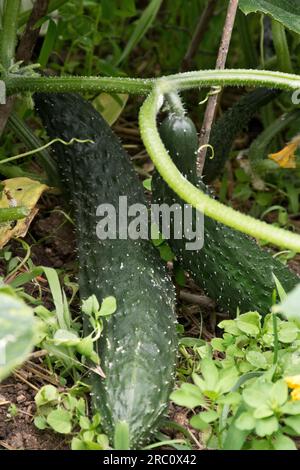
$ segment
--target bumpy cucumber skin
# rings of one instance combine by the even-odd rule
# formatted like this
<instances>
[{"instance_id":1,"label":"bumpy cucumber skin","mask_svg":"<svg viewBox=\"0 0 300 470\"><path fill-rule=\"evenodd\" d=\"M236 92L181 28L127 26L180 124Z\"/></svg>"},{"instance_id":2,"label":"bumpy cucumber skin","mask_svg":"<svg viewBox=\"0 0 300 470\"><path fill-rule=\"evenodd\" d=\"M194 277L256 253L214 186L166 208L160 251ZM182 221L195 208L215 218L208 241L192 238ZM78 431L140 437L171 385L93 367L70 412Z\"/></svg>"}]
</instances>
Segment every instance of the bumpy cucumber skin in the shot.
<instances>
[{"instance_id":1,"label":"bumpy cucumber skin","mask_svg":"<svg viewBox=\"0 0 300 470\"><path fill-rule=\"evenodd\" d=\"M272 89L262 88L253 91L242 97L238 102L225 112L221 118L213 125L211 133L210 142L214 149L214 159L206 159L203 171L203 180L207 185L220 176L229 157L232 146L237 135L247 126L251 119L257 112L262 107L269 103L279 95L280 91Z\"/></svg>"},{"instance_id":2,"label":"bumpy cucumber skin","mask_svg":"<svg viewBox=\"0 0 300 470\"><path fill-rule=\"evenodd\" d=\"M40 94L35 96L36 107L50 138L60 137L68 142L72 137L94 140L94 144L75 144L67 147L60 144L54 146L55 156L63 186L71 201L74 210L78 242L80 295L83 299L95 293L100 302L105 296L114 295L117 300L117 311L105 322L103 335L98 344L101 366L107 379L92 375L92 390L94 406L101 414L105 430L112 440L116 423L123 420L129 424L131 448L138 448L156 427L167 406L168 398L173 386L177 344L174 308L175 298L173 286L157 251L148 241L135 240L99 240L96 235L96 208L103 203L109 203L118 208L119 196L128 196L128 204L139 203L146 204L143 191L128 156L107 124L88 102L73 94Z\"/></svg>"},{"instance_id":3,"label":"bumpy cucumber skin","mask_svg":"<svg viewBox=\"0 0 300 470\"><path fill-rule=\"evenodd\" d=\"M214 299L222 309L228 311L231 315L235 315L239 306L241 312L256 310L263 315L268 313L272 303L272 293L275 287L272 276L273 272L288 292L300 281L299 277L277 260L273 258L269 252L260 248L253 239L221 224L208 217L205 217L204 228L204 247L198 251L189 251L185 249L186 240L169 239L169 243L182 265L193 277L210 297ZM191 128L189 120L187 122L185 117L176 117L171 115L165 119L160 127L160 134L165 146L174 162L186 178L203 190L208 190L196 175L196 163L195 154L197 147L196 130ZM184 204L167 185L156 172L152 181L153 198L155 203L159 204L166 203L170 205L174 203ZM181 142L193 142L193 148L190 144L185 149ZM179 122L180 118L182 124L180 128Z\"/></svg>"}]
</instances>

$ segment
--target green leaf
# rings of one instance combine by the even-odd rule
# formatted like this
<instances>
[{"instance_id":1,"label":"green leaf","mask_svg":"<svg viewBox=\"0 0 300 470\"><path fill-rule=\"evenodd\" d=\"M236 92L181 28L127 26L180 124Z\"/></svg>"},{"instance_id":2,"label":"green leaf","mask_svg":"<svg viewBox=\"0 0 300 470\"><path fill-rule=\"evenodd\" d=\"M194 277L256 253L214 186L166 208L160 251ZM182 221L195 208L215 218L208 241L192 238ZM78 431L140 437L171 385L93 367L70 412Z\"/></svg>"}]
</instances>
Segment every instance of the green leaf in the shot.
<instances>
[{"instance_id":1,"label":"green leaf","mask_svg":"<svg viewBox=\"0 0 300 470\"><path fill-rule=\"evenodd\" d=\"M267 439L253 439L255 440L251 441L251 450L274 450L270 443Z\"/></svg>"},{"instance_id":2,"label":"green leaf","mask_svg":"<svg viewBox=\"0 0 300 470\"><path fill-rule=\"evenodd\" d=\"M272 409L268 406L266 405L262 405L254 410L253 415L255 419L261 419L269 417L273 415L274 413Z\"/></svg>"},{"instance_id":3,"label":"green leaf","mask_svg":"<svg viewBox=\"0 0 300 470\"><path fill-rule=\"evenodd\" d=\"M90 429L91 423L88 417L86 416L80 416L79 420L79 424L81 428L81 429L86 430Z\"/></svg>"},{"instance_id":4,"label":"green leaf","mask_svg":"<svg viewBox=\"0 0 300 470\"><path fill-rule=\"evenodd\" d=\"M270 384L269 384L262 382L255 382L254 384L244 389L243 394L243 398L246 404L251 407L255 408L259 407L268 403L269 392L270 388Z\"/></svg>"},{"instance_id":5,"label":"green leaf","mask_svg":"<svg viewBox=\"0 0 300 470\"><path fill-rule=\"evenodd\" d=\"M282 322L280 326L280 328L278 332L278 338L280 342L289 344L296 340L298 336L299 330L297 326L294 323L290 322Z\"/></svg>"},{"instance_id":6,"label":"green leaf","mask_svg":"<svg viewBox=\"0 0 300 470\"><path fill-rule=\"evenodd\" d=\"M257 312L249 312L239 316L236 321L238 327L241 331L249 336L251 336L256 337L260 332L261 326L260 321L261 317L259 313Z\"/></svg>"},{"instance_id":7,"label":"green leaf","mask_svg":"<svg viewBox=\"0 0 300 470\"><path fill-rule=\"evenodd\" d=\"M288 398L288 387L286 383L282 380L280 380L275 383L271 387L269 396L272 403L275 403L279 406L283 405L286 402Z\"/></svg>"},{"instance_id":8,"label":"green leaf","mask_svg":"<svg viewBox=\"0 0 300 470\"><path fill-rule=\"evenodd\" d=\"M52 411L51 411L47 417L47 421L53 430L59 433L64 434L68 434L70 433L72 429L71 420L71 414L67 410L61 409L56 409Z\"/></svg>"},{"instance_id":9,"label":"green leaf","mask_svg":"<svg viewBox=\"0 0 300 470\"><path fill-rule=\"evenodd\" d=\"M97 437L97 442L101 447L104 451L105 450L109 448L109 442L108 437L104 434L98 434Z\"/></svg>"},{"instance_id":10,"label":"green leaf","mask_svg":"<svg viewBox=\"0 0 300 470\"><path fill-rule=\"evenodd\" d=\"M71 450L86 450L86 444L80 439L76 437L74 437L71 442Z\"/></svg>"},{"instance_id":11,"label":"green leaf","mask_svg":"<svg viewBox=\"0 0 300 470\"><path fill-rule=\"evenodd\" d=\"M237 325L237 321L235 320L224 320L218 324L218 327L222 329L224 329L225 332L235 336L239 336L240 335L240 331Z\"/></svg>"},{"instance_id":12,"label":"green leaf","mask_svg":"<svg viewBox=\"0 0 300 470\"><path fill-rule=\"evenodd\" d=\"M195 347L200 347L205 345L206 344L204 340L199 338L188 337L184 337L179 339L179 344L183 346L192 348Z\"/></svg>"},{"instance_id":13,"label":"green leaf","mask_svg":"<svg viewBox=\"0 0 300 470\"><path fill-rule=\"evenodd\" d=\"M93 314L94 313L98 312L100 308L99 303L95 295L94 294L84 301L83 299L82 306L82 312L89 316Z\"/></svg>"},{"instance_id":14,"label":"green leaf","mask_svg":"<svg viewBox=\"0 0 300 470\"><path fill-rule=\"evenodd\" d=\"M48 60L50 56L53 51L57 37L58 29L55 21L51 19L50 18L47 31L37 62L40 64L41 68L45 68L47 64Z\"/></svg>"},{"instance_id":15,"label":"green leaf","mask_svg":"<svg viewBox=\"0 0 300 470\"><path fill-rule=\"evenodd\" d=\"M57 401L59 397L59 393L56 387L52 385L49 384L44 386L39 390L35 396L35 402L37 407L40 407L49 403Z\"/></svg>"},{"instance_id":16,"label":"green leaf","mask_svg":"<svg viewBox=\"0 0 300 470\"><path fill-rule=\"evenodd\" d=\"M199 406L203 405L205 402L204 398L198 387L195 385L187 383L183 383L179 389L172 392L170 398L173 402L180 406L186 407L192 409Z\"/></svg>"},{"instance_id":17,"label":"green leaf","mask_svg":"<svg viewBox=\"0 0 300 470\"><path fill-rule=\"evenodd\" d=\"M112 314L116 311L117 307L117 305L115 297L111 296L107 296L109 297L104 298L103 302L102 302L99 314L99 316L108 316Z\"/></svg>"},{"instance_id":18,"label":"green leaf","mask_svg":"<svg viewBox=\"0 0 300 470\"><path fill-rule=\"evenodd\" d=\"M207 410L209 411L206 411L199 413L200 418L204 421L204 422L209 423L216 421L219 417L218 413L216 411L212 410Z\"/></svg>"},{"instance_id":19,"label":"green leaf","mask_svg":"<svg viewBox=\"0 0 300 470\"><path fill-rule=\"evenodd\" d=\"M146 190L151 191L152 189L152 177L148 178L147 177L144 181L143 179L143 186Z\"/></svg>"},{"instance_id":20,"label":"green leaf","mask_svg":"<svg viewBox=\"0 0 300 470\"><path fill-rule=\"evenodd\" d=\"M299 34L300 34L300 25L299 21L300 11L300 6L298 0L240 0L239 5L244 14L248 14L254 12L262 12L270 16L281 23L289 29Z\"/></svg>"},{"instance_id":21,"label":"green leaf","mask_svg":"<svg viewBox=\"0 0 300 470\"><path fill-rule=\"evenodd\" d=\"M114 441L114 449L117 450L129 450L130 448L130 441L129 426L127 422L123 421L118 421L115 426Z\"/></svg>"},{"instance_id":22,"label":"green leaf","mask_svg":"<svg viewBox=\"0 0 300 470\"><path fill-rule=\"evenodd\" d=\"M47 428L47 422L45 418L46 417L40 416L36 416L34 419L34 423L37 428L41 430L43 430Z\"/></svg>"},{"instance_id":23,"label":"green leaf","mask_svg":"<svg viewBox=\"0 0 300 470\"><path fill-rule=\"evenodd\" d=\"M291 416L285 419L284 418L284 423L291 428L299 435L300 433L300 417L299 415L297 416Z\"/></svg>"},{"instance_id":24,"label":"green leaf","mask_svg":"<svg viewBox=\"0 0 300 470\"><path fill-rule=\"evenodd\" d=\"M76 348L79 353L89 358L95 357L94 354L94 349L93 351L94 344L93 340L91 336L88 336L84 338L80 340L80 341ZM97 365L99 362L99 357L96 361Z\"/></svg>"},{"instance_id":25,"label":"green leaf","mask_svg":"<svg viewBox=\"0 0 300 470\"><path fill-rule=\"evenodd\" d=\"M227 405L237 405L239 404L241 400L241 396L240 393L236 392L231 392L223 396L221 396L217 401L218 404Z\"/></svg>"},{"instance_id":26,"label":"green leaf","mask_svg":"<svg viewBox=\"0 0 300 470\"><path fill-rule=\"evenodd\" d=\"M213 360L208 358L206 358L202 360L200 365L201 369L201 373L205 382L205 386L207 390L215 390L217 387L219 379L219 374L218 369L215 364Z\"/></svg>"},{"instance_id":27,"label":"green leaf","mask_svg":"<svg viewBox=\"0 0 300 470\"><path fill-rule=\"evenodd\" d=\"M127 42L126 46L123 52L116 65L119 66L123 62L146 33L154 21L162 3L162 0L151 0L148 6L143 12L141 16L137 22L132 34Z\"/></svg>"},{"instance_id":28,"label":"green leaf","mask_svg":"<svg viewBox=\"0 0 300 470\"><path fill-rule=\"evenodd\" d=\"M273 416L266 418L257 420L255 429L258 436L262 437L273 434L274 433L278 430L279 426L278 419L274 416Z\"/></svg>"},{"instance_id":29,"label":"green leaf","mask_svg":"<svg viewBox=\"0 0 300 470\"><path fill-rule=\"evenodd\" d=\"M198 430L203 431L209 428L209 423L208 423L202 419L200 414L196 414L198 415L193 416L190 421L190 425L194 428Z\"/></svg>"},{"instance_id":30,"label":"green leaf","mask_svg":"<svg viewBox=\"0 0 300 470\"><path fill-rule=\"evenodd\" d=\"M243 412L237 419L235 423L236 427L241 430L250 430L254 429L256 422L256 421L253 416L250 412Z\"/></svg>"},{"instance_id":31,"label":"green leaf","mask_svg":"<svg viewBox=\"0 0 300 470\"><path fill-rule=\"evenodd\" d=\"M248 353L247 351L246 357L247 361L256 368L259 369L263 369L267 367L267 361L265 357L261 352L255 351L249 351Z\"/></svg>"},{"instance_id":32,"label":"green leaf","mask_svg":"<svg viewBox=\"0 0 300 470\"><path fill-rule=\"evenodd\" d=\"M32 350L37 337L37 324L34 318L32 309L16 297L7 293L0 289L0 383L16 367L20 365L25 361Z\"/></svg>"},{"instance_id":33,"label":"green leaf","mask_svg":"<svg viewBox=\"0 0 300 470\"><path fill-rule=\"evenodd\" d=\"M294 320L298 326L300 323L300 311L299 307L300 301L300 284L298 284L287 296L279 305L275 305L272 309L275 313L279 312L284 314L288 320Z\"/></svg>"},{"instance_id":34,"label":"green leaf","mask_svg":"<svg viewBox=\"0 0 300 470\"><path fill-rule=\"evenodd\" d=\"M275 275L276 274L272 273L272 276L274 280L279 297L280 301L282 302L285 298L287 294L279 280Z\"/></svg>"},{"instance_id":35,"label":"green leaf","mask_svg":"<svg viewBox=\"0 0 300 470\"><path fill-rule=\"evenodd\" d=\"M272 443L275 450L297 450L297 448L293 440L290 438L280 433L280 434L277 435Z\"/></svg>"},{"instance_id":36,"label":"green leaf","mask_svg":"<svg viewBox=\"0 0 300 470\"><path fill-rule=\"evenodd\" d=\"M222 338L213 338L211 341L211 345L213 349L214 350L220 352L225 352L226 348L225 347L224 342Z\"/></svg>"},{"instance_id":37,"label":"green leaf","mask_svg":"<svg viewBox=\"0 0 300 470\"><path fill-rule=\"evenodd\" d=\"M284 404L284 405L281 409L282 413L292 415L300 415L300 401L290 401Z\"/></svg>"},{"instance_id":38,"label":"green leaf","mask_svg":"<svg viewBox=\"0 0 300 470\"><path fill-rule=\"evenodd\" d=\"M224 450L241 450L250 432L251 431L245 430L243 431L236 426L236 422L239 417L245 411L245 405L242 403L239 407L233 419L230 424L229 428L225 436L223 447Z\"/></svg>"},{"instance_id":39,"label":"green leaf","mask_svg":"<svg viewBox=\"0 0 300 470\"><path fill-rule=\"evenodd\" d=\"M238 377L238 373L235 367L230 368L219 371L219 381L217 386L217 390L221 393L224 394L230 391L233 387L237 381Z\"/></svg>"},{"instance_id":40,"label":"green leaf","mask_svg":"<svg viewBox=\"0 0 300 470\"><path fill-rule=\"evenodd\" d=\"M68 330L60 329L58 329L55 333L53 339L56 345L75 346L80 343L80 338L78 338L77 334L72 332Z\"/></svg>"},{"instance_id":41,"label":"green leaf","mask_svg":"<svg viewBox=\"0 0 300 470\"><path fill-rule=\"evenodd\" d=\"M47 267L43 267L44 272L47 278L53 299L55 307L57 319L59 324L60 328L64 329L68 329L70 325L67 324L65 319L64 312L64 307L63 298L58 275L55 269Z\"/></svg>"}]
</instances>

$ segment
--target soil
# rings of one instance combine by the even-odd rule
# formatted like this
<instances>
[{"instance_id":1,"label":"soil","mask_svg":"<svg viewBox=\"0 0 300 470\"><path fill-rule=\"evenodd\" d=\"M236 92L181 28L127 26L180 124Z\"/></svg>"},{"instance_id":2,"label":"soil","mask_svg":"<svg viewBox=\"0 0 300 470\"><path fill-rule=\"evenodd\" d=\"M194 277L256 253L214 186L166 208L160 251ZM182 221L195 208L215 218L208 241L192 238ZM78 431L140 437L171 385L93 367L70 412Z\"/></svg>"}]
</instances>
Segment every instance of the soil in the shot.
<instances>
[{"instance_id":1,"label":"soil","mask_svg":"<svg viewBox=\"0 0 300 470\"><path fill-rule=\"evenodd\" d=\"M60 435L47 431L41 431L37 429L33 423L35 408L34 398L36 391L30 386L13 376L0 385L0 447L9 450L55 450L60 450L69 448L66 442ZM16 405L16 416L12 411L11 405ZM22 374L22 370L17 372Z\"/></svg>"}]
</instances>

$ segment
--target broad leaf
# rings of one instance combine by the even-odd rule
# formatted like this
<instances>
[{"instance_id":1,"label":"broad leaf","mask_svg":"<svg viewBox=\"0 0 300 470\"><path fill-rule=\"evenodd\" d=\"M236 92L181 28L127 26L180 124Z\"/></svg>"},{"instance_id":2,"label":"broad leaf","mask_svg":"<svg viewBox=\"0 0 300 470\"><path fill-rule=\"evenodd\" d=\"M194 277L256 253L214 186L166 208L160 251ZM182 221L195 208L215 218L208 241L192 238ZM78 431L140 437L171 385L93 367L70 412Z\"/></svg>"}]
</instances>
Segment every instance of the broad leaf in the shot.
<instances>
[{"instance_id":1,"label":"broad leaf","mask_svg":"<svg viewBox=\"0 0 300 470\"><path fill-rule=\"evenodd\" d=\"M200 406L204 404L205 402L204 398L199 389L196 385L185 383L181 385L180 389L176 390L172 393L170 397L172 401L176 403L177 405L186 407L191 409Z\"/></svg>"},{"instance_id":2,"label":"broad leaf","mask_svg":"<svg viewBox=\"0 0 300 470\"><path fill-rule=\"evenodd\" d=\"M25 305L25 303L16 297L5 292L0 292L0 381L4 379L14 368L23 363L33 348L36 336L36 325L33 314L32 309Z\"/></svg>"},{"instance_id":3,"label":"broad leaf","mask_svg":"<svg viewBox=\"0 0 300 470\"><path fill-rule=\"evenodd\" d=\"M241 9L246 15L253 12L261 12L266 14L270 16L281 23L286 27L291 30L299 34L300 34L300 24L299 20L300 12L300 4L298 0L240 0L239 5Z\"/></svg>"}]
</instances>

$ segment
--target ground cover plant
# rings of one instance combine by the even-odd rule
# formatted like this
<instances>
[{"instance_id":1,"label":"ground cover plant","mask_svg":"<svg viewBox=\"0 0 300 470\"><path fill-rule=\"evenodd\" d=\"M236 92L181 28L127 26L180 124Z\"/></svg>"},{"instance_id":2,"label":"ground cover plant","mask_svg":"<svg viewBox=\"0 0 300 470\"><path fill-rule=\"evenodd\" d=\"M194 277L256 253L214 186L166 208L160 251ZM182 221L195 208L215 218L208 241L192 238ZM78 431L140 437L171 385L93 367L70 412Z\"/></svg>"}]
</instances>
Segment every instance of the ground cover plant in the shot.
<instances>
[{"instance_id":1,"label":"ground cover plant","mask_svg":"<svg viewBox=\"0 0 300 470\"><path fill-rule=\"evenodd\" d=\"M43 0L37 1L3 0L0 4L1 29L0 34L0 166L1 182L0 215L0 449L125 450L129 449L228 450L298 450L300 426L299 203L299 112L300 82L298 5L296 1L219 0L140 0ZM156 204L167 206L168 222L162 210L156 219L151 211ZM177 214L185 214L181 226Z\"/></svg>"}]
</instances>

